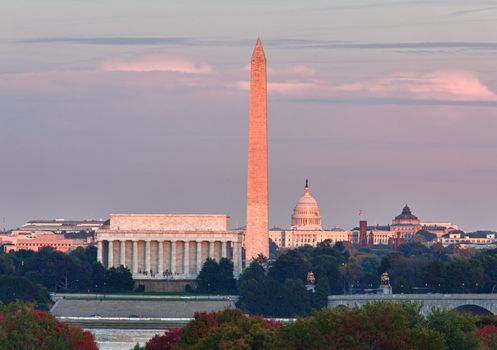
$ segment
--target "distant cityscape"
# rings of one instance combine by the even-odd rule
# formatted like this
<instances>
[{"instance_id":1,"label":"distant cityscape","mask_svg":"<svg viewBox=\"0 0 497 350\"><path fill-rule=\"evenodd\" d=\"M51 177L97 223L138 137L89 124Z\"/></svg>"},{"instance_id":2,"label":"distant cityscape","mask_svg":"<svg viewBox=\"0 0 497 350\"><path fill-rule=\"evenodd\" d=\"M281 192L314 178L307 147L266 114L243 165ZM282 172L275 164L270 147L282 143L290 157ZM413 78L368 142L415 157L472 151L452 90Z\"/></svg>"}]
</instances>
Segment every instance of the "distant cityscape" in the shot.
<instances>
[{"instance_id":1,"label":"distant cityscape","mask_svg":"<svg viewBox=\"0 0 497 350\"><path fill-rule=\"evenodd\" d=\"M299 199L291 216L289 228L272 227L269 231L270 244L278 249L289 249L305 246L315 246L325 241L332 243L347 242L361 248L394 249L404 243L414 241L430 246L437 243L444 246L455 245L463 249L497 249L496 231L487 231L463 232L458 225L447 221L424 221L415 216L409 206L405 205L400 214L393 218L391 224L379 225L368 225L366 220L359 220L358 226L348 229L338 227L323 228L322 219L317 201L311 194L311 190L307 182L303 194ZM111 220L68 220L59 218L51 220L30 220L19 227L0 234L0 242L5 252L27 249L36 251L45 246L64 252L91 245L96 245L96 238L98 233L108 232ZM213 241L214 249L205 243L205 258L212 249L212 256L219 258L226 255L221 241ZM244 227L232 230L228 229L229 217L225 217L225 224L219 232L238 235L243 240ZM163 229L162 235L174 234L177 229ZM145 266L140 266L140 271L149 271ZM163 273L157 266L155 273ZM180 219L185 219L180 215L176 215ZM119 260L117 259L114 265L118 265ZM198 227L199 233L203 229ZM107 261L108 266L113 265Z\"/></svg>"}]
</instances>

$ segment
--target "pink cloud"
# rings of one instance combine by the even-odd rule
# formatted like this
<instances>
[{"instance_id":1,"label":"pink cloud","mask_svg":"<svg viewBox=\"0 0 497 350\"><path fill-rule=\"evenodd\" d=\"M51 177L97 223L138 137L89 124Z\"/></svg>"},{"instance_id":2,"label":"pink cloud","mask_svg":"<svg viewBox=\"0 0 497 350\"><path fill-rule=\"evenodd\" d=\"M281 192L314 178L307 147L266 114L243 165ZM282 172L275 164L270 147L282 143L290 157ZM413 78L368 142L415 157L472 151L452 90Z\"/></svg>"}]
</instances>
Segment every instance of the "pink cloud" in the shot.
<instances>
[{"instance_id":1,"label":"pink cloud","mask_svg":"<svg viewBox=\"0 0 497 350\"><path fill-rule=\"evenodd\" d=\"M482 101L487 100L497 100L497 95L481 82L476 74L468 71L435 71L426 73L415 73L411 72L401 73L396 73L374 80L358 82L340 85L332 88L333 91L345 93L361 93L374 96L405 97L410 97L428 99L472 100Z\"/></svg>"},{"instance_id":2,"label":"pink cloud","mask_svg":"<svg viewBox=\"0 0 497 350\"><path fill-rule=\"evenodd\" d=\"M187 58L172 57L168 56L156 55L154 56L141 56L129 59L117 58L104 61L99 68L104 71L109 72L136 72L140 73L145 72L169 72L191 74L209 74L213 72L212 66L206 63L197 63Z\"/></svg>"}]
</instances>

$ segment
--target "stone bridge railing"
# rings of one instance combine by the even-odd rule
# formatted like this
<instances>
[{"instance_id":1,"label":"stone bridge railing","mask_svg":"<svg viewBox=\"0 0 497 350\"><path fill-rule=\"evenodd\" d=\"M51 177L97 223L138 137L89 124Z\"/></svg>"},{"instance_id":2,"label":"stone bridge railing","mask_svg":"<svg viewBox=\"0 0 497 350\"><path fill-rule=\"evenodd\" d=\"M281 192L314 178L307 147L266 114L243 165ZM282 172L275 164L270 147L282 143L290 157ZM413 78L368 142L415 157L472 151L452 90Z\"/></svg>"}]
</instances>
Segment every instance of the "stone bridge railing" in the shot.
<instances>
[{"instance_id":1,"label":"stone bridge railing","mask_svg":"<svg viewBox=\"0 0 497 350\"><path fill-rule=\"evenodd\" d=\"M382 301L399 301L397 302L407 301L418 302L422 304L421 313L426 316L432 308L436 308L448 310L470 307L482 308L478 311L490 313L497 315L497 294L392 294L388 295L376 294L359 294L355 295L332 295L328 297L328 307L348 306L346 307L361 306L367 303Z\"/></svg>"}]
</instances>

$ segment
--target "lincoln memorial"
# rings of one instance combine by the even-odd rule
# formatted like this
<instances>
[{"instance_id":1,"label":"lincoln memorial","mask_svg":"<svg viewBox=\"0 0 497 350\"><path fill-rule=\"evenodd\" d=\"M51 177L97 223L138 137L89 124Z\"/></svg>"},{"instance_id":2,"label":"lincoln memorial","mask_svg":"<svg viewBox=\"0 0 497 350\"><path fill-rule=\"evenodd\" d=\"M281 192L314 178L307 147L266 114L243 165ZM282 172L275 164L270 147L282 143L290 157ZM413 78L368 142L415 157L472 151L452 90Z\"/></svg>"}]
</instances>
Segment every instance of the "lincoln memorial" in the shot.
<instances>
[{"instance_id":1,"label":"lincoln memorial","mask_svg":"<svg viewBox=\"0 0 497 350\"><path fill-rule=\"evenodd\" d=\"M205 260L210 257L218 261L223 257L231 259L234 265L234 273L236 277L241 273L242 265L242 252L243 230L228 230L229 216L225 215L187 215L165 214L111 214L109 220L97 231L98 253L98 259L106 268L115 267L122 265L130 269L135 280L194 280L200 271Z\"/></svg>"}]
</instances>

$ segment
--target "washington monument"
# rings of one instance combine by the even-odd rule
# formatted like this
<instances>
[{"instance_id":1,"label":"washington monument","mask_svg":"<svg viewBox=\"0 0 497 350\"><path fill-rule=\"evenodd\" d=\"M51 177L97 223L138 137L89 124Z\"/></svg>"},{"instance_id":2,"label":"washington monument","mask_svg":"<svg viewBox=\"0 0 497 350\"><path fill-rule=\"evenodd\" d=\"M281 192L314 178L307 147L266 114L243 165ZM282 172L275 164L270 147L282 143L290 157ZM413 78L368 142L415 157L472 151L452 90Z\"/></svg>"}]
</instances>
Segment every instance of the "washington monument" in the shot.
<instances>
[{"instance_id":1,"label":"washington monument","mask_svg":"<svg viewBox=\"0 0 497 350\"><path fill-rule=\"evenodd\" d=\"M262 40L258 39L251 58L250 93L249 137L248 146L248 167L246 233L245 239L246 251L246 260L247 264L260 254L269 257L268 216L268 163L267 130L266 99L267 92L266 73L266 60L261 41Z\"/></svg>"}]
</instances>

